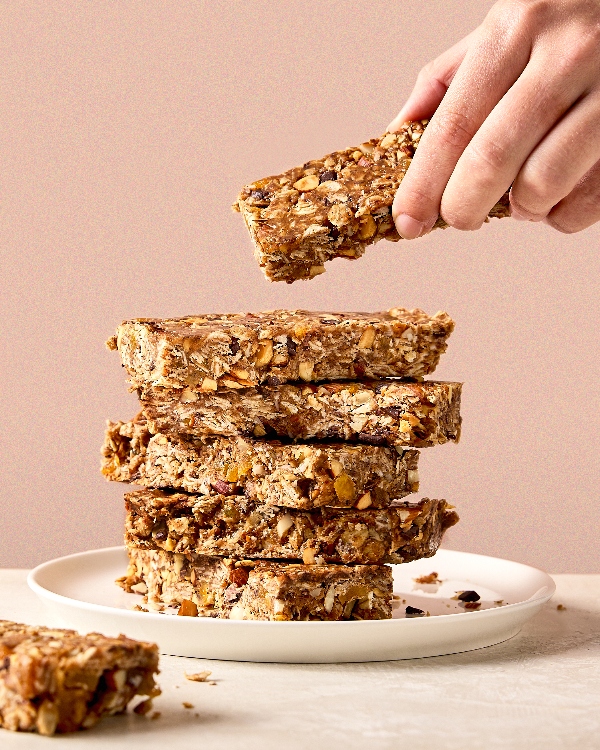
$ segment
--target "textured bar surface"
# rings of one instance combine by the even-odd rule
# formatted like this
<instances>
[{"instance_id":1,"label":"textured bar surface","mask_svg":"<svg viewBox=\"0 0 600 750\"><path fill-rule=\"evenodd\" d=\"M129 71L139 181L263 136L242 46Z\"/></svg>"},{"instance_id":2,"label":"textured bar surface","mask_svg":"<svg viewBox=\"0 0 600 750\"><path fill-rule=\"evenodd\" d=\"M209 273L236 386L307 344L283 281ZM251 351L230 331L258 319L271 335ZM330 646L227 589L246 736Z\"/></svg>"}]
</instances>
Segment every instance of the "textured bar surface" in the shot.
<instances>
[{"instance_id":1,"label":"textured bar surface","mask_svg":"<svg viewBox=\"0 0 600 750\"><path fill-rule=\"evenodd\" d=\"M392 572L388 566L303 565L284 562L254 561L128 548L130 562L126 576L116 582L127 591L137 593L146 592L148 601L178 606L186 599L196 604L201 615L227 619L272 620L359 620L390 619L392 614Z\"/></svg>"},{"instance_id":2,"label":"textured bar surface","mask_svg":"<svg viewBox=\"0 0 600 750\"><path fill-rule=\"evenodd\" d=\"M338 257L353 260L363 255L367 246L383 239L399 241L391 214L392 203L399 185L407 171L427 121L407 123L397 134L387 133L355 147L351 147L308 162L282 174L261 179L243 188L234 205L235 209L241 212L254 244L255 257L269 280L291 282L315 277L325 271L324 263ZM490 211L489 217L501 218L510 215L508 193ZM442 228L447 226L440 217L433 228Z\"/></svg>"},{"instance_id":3,"label":"textured bar surface","mask_svg":"<svg viewBox=\"0 0 600 750\"><path fill-rule=\"evenodd\" d=\"M462 383L427 382L413 383L389 380L371 382L306 384L289 384L244 389L227 393L208 393L197 389L147 388L140 392L142 407L151 431L173 434L187 434L199 437L218 435L252 437L285 437L298 440L324 439L342 440L380 445L412 446L421 448L459 440L461 424L460 409Z\"/></svg>"},{"instance_id":4,"label":"textured bar surface","mask_svg":"<svg viewBox=\"0 0 600 750\"><path fill-rule=\"evenodd\" d=\"M398 503L384 509L341 509L329 507L311 511L290 510L256 503L243 497L228 497L216 494L204 496L165 492L157 490L142 490L126 494L125 540L128 545L145 549L162 549L175 552L250 558L300 560L304 562L362 564L400 563L431 556L437 551L445 530L458 521L457 513L443 500L424 499L417 503Z\"/></svg>"},{"instance_id":5,"label":"textured bar surface","mask_svg":"<svg viewBox=\"0 0 600 750\"><path fill-rule=\"evenodd\" d=\"M339 507L363 506L367 493L372 507L384 507L418 489L418 451L385 446L353 445L343 443L283 444L277 441L251 441L241 438L187 439L181 436L151 435L142 416L131 422L109 422L103 449L102 471L109 480L136 483L146 487L179 489L200 494L242 495L262 503L293 508L308 509L327 505Z\"/></svg>"},{"instance_id":6,"label":"textured bar surface","mask_svg":"<svg viewBox=\"0 0 600 750\"><path fill-rule=\"evenodd\" d=\"M102 717L125 711L128 703L137 695L153 697L161 693L154 682L154 674L158 672L158 647L154 644L135 641L122 636L112 639L96 633L83 636L71 630L53 629L25 625L0 620L0 726L13 731L29 731L49 735L93 727Z\"/></svg>"},{"instance_id":7,"label":"textured bar surface","mask_svg":"<svg viewBox=\"0 0 600 750\"><path fill-rule=\"evenodd\" d=\"M433 373L455 324L445 312L430 316L422 311L395 308L386 312L366 313L336 313L280 310L261 313L206 315L160 320L143 319L124 321L106 346L117 350L134 386L199 387L207 391L236 389L265 383L272 385L295 381L305 382L386 377L419 377Z\"/></svg>"}]
</instances>

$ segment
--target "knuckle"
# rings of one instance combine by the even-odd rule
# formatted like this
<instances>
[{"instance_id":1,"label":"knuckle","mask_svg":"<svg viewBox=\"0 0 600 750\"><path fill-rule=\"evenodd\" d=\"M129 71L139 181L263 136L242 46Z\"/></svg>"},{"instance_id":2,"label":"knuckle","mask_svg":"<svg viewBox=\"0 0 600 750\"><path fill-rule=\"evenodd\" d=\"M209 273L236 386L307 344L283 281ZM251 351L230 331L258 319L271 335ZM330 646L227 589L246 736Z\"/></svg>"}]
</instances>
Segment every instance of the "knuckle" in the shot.
<instances>
[{"instance_id":1,"label":"knuckle","mask_svg":"<svg viewBox=\"0 0 600 750\"><path fill-rule=\"evenodd\" d=\"M477 168L483 166L482 175L492 180L495 178L495 173L504 171L511 160L511 155L509 150L506 146L488 139L484 140L473 139L465 153L472 167Z\"/></svg>"},{"instance_id":2,"label":"knuckle","mask_svg":"<svg viewBox=\"0 0 600 750\"><path fill-rule=\"evenodd\" d=\"M477 127L470 116L457 110L446 110L442 112L438 112L438 117L434 119L429 127L433 126L434 134L443 147L448 146L462 151L469 144L477 129Z\"/></svg>"},{"instance_id":3,"label":"knuckle","mask_svg":"<svg viewBox=\"0 0 600 750\"><path fill-rule=\"evenodd\" d=\"M565 175L559 165L560 161L554 163L547 160L536 160L530 159L519 174L513 186L513 196L518 205L527 211L537 214L550 210L555 203L564 195L564 183Z\"/></svg>"}]
</instances>

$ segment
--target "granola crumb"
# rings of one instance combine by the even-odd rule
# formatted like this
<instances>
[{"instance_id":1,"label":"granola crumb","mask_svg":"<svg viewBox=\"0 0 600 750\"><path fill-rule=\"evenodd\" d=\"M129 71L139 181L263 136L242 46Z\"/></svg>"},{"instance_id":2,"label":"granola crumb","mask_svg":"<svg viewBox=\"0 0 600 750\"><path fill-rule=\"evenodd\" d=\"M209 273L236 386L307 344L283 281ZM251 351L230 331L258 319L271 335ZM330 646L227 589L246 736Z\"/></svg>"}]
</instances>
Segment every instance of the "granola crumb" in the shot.
<instances>
[{"instance_id":1,"label":"granola crumb","mask_svg":"<svg viewBox=\"0 0 600 750\"><path fill-rule=\"evenodd\" d=\"M441 583L441 581L438 577L438 572L432 572L432 573L418 577L413 579L414 582L418 584L432 584Z\"/></svg>"},{"instance_id":2,"label":"granola crumb","mask_svg":"<svg viewBox=\"0 0 600 750\"><path fill-rule=\"evenodd\" d=\"M567 607L562 604L558 604L556 608L558 612L559 611L566 611Z\"/></svg>"},{"instance_id":3,"label":"granola crumb","mask_svg":"<svg viewBox=\"0 0 600 750\"><path fill-rule=\"evenodd\" d=\"M144 716L148 714L152 711L153 706L153 702L151 698L142 701L135 706L133 710L135 714Z\"/></svg>"},{"instance_id":4,"label":"granola crumb","mask_svg":"<svg viewBox=\"0 0 600 750\"><path fill-rule=\"evenodd\" d=\"M156 720L160 718L162 714L158 711L154 711L150 716L151 721L152 720Z\"/></svg>"},{"instance_id":5,"label":"granola crumb","mask_svg":"<svg viewBox=\"0 0 600 750\"><path fill-rule=\"evenodd\" d=\"M208 684L212 686L216 686L217 684L217 682L215 681L210 681Z\"/></svg>"},{"instance_id":6,"label":"granola crumb","mask_svg":"<svg viewBox=\"0 0 600 750\"><path fill-rule=\"evenodd\" d=\"M203 672L188 674L189 673L184 673L186 679L190 681L197 682L206 682L208 677L213 673L210 671L203 671Z\"/></svg>"},{"instance_id":7,"label":"granola crumb","mask_svg":"<svg viewBox=\"0 0 600 750\"><path fill-rule=\"evenodd\" d=\"M189 709L193 709L194 707L195 706L191 703L186 701L185 700L182 704L184 708Z\"/></svg>"}]
</instances>

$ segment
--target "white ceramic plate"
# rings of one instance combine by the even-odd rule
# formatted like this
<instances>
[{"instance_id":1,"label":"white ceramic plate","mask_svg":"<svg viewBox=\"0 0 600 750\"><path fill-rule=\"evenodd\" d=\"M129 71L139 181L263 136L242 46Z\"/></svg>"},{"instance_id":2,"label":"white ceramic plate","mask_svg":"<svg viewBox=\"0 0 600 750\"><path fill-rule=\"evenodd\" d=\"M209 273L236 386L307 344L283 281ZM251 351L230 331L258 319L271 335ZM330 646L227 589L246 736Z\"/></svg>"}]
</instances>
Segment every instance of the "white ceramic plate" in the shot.
<instances>
[{"instance_id":1,"label":"white ceramic plate","mask_svg":"<svg viewBox=\"0 0 600 750\"><path fill-rule=\"evenodd\" d=\"M127 563L126 552L121 546L71 555L42 564L29 574L28 584L60 623L83 632L95 630L112 636L122 633L134 638L157 642L163 654L242 661L305 663L380 661L433 656L477 649L504 641L516 635L527 620L539 611L556 590L553 580L544 572L515 562L457 551L441 550L433 557L394 567L394 592L400 596L392 620L336 622L275 622L222 620L207 618L192 618L134 611L132 607L143 602L141 596L124 592L113 583L115 579L124 574ZM482 606L478 611L467 611L454 597L457 591L474 590L481 595ZM438 585L418 585L414 579L436 571L442 583ZM429 617L404 618L407 604L430 613Z\"/></svg>"}]
</instances>

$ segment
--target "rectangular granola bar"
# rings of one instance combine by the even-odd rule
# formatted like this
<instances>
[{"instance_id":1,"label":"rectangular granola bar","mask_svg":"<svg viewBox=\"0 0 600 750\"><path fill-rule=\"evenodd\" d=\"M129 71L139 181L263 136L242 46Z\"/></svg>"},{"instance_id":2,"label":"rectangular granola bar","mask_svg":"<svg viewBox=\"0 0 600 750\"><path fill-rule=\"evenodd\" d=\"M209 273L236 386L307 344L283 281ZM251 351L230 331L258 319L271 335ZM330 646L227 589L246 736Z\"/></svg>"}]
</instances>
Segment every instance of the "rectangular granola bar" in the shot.
<instances>
[{"instance_id":1,"label":"rectangular granola bar","mask_svg":"<svg viewBox=\"0 0 600 750\"><path fill-rule=\"evenodd\" d=\"M294 508L308 509L326 505L341 507L384 507L418 489L418 451L386 446L354 445L342 443L286 444L276 441L249 441L243 438L229 438L221 437L198 439L150 433L143 416L131 422L109 422L103 449L102 473L110 480L136 483L145 487L181 489L191 493L208 494L212 491L229 496L243 495L261 503Z\"/></svg>"},{"instance_id":2,"label":"rectangular granola bar","mask_svg":"<svg viewBox=\"0 0 600 750\"><path fill-rule=\"evenodd\" d=\"M83 636L74 631L31 626L0 620L0 726L13 731L29 731L47 735L93 727L102 717L125 711L128 703L137 695L153 697L160 693L153 676L158 672L158 648L155 644L135 641L122 636L111 638L95 633Z\"/></svg>"},{"instance_id":3,"label":"rectangular granola bar","mask_svg":"<svg viewBox=\"0 0 600 750\"><path fill-rule=\"evenodd\" d=\"M398 503L383 509L343 509L327 507L309 511L294 510L261 504L243 497L228 497L216 494L200 495L166 492L158 490L142 490L125 494L126 511L125 538L127 545L143 549L161 549L174 552L249 558L300 560L306 562L360 564L400 563L431 556L437 551L445 530L458 521L457 513L443 500L424 499L416 503Z\"/></svg>"},{"instance_id":4,"label":"rectangular granola bar","mask_svg":"<svg viewBox=\"0 0 600 750\"><path fill-rule=\"evenodd\" d=\"M137 319L123 322L106 346L118 350L134 387L156 386L177 388L198 387L206 391L227 390L254 386L264 383L274 385L294 381L317 381L388 377L419 377L433 373L455 324L445 312L430 316L421 311L395 308L386 312L372 313L330 313L280 310L260 313L208 315L163 320Z\"/></svg>"},{"instance_id":5,"label":"rectangular granola bar","mask_svg":"<svg viewBox=\"0 0 600 750\"><path fill-rule=\"evenodd\" d=\"M256 561L128 548L130 562L126 576L116 582L127 591L145 594L149 601L171 605L181 605L184 600L195 603L200 615L226 619L269 620L361 620L390 619L392 614L392 572L388 566L368 565L308 565L283 562Z\"/></svg>"},{"instance_id":6,"label":"rectangular granola bar","mask_svg":"<svg viewBox=\"0 0 600 750\"><path fill-rule=\"evenodd\" d=\"M278 175L264 178L244 187L233 207L241 212L254 244L255 257L269 280L292 282L299 279L311 279L325 271L324 263L338 257L353 260L363 255L367 246L383 239L400 240L390 213L394 196L409 166L427 121L407 123L397 134L388 133L357 146L335 152ZM501 218L510 215L508 192L491 210L489 216ZM440 217L434 228L447 226Z\"/></svg>"},{"instance_id":7,"label":"rectangular granola bar","mask_svg":"<svg viewBox=\"0 0 600 750\"><path fill-rule=\"evenodd\" d=\"M223 393L206 392L199 389L146 388L139 391L143 412L153 433L186 434L198 437L214 436L281 437L297 440L328 439L383 445L413 446L421 448L459 440L461 427L460 406L462 384L442 382L410 382L389 379L369 382L332 382L317 384L287 384L276 386L262 386Z\"/></svg>"}]
</instances>

